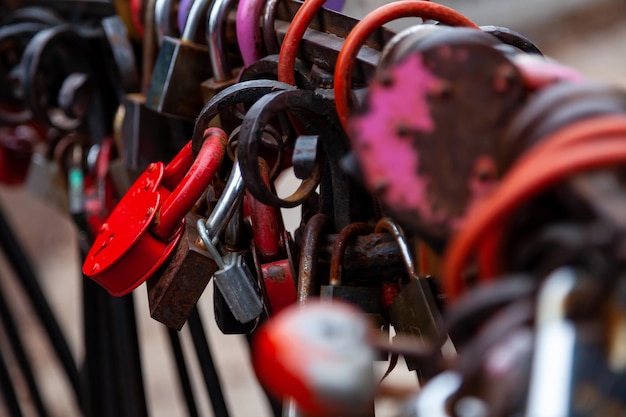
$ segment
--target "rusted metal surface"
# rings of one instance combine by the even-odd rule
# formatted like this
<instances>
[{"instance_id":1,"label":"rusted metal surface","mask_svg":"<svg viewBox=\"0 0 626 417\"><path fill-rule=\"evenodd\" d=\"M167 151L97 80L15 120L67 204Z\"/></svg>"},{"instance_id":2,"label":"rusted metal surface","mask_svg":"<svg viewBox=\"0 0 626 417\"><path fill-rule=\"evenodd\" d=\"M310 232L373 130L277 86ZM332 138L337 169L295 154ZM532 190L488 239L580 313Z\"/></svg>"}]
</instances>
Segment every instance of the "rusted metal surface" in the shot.
<instances>
[{"instance_id":1,"label":"rusted metal surface","mask_svg":"<svg viewBox=\"0 0 626 417\"><path fill-rule=\"evenodd\" d=\"M147 281L148 297L151 317L173 329L180 330L187 320L200 297L217 269L217 265L210 257L207 251L199 247L196 243L199 237L196 226L199 216L189 213L186 218L185 230L168 263L156 274Z\"/></svg>"}]
</instances>

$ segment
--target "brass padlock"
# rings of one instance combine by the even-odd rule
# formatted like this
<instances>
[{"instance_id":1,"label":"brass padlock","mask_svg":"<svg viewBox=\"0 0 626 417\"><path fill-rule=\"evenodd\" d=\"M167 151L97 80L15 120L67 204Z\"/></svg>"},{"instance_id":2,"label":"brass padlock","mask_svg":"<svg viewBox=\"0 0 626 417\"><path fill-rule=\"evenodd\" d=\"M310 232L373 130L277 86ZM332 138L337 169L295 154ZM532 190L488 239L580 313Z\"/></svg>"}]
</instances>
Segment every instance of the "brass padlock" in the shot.
<instances>
[{"instance_id":1,"label":"brass padlock","mask_svg":"<svg viewBox=\"0 0 626 417\"><path fill-rule=\"evenodd\" d=\"M208 47L194 42L196 34L205 17L211 2L210 0L196 0L192 6L181 39L165 36L161 45L147 95L146 105L153 110L166 115L177 118L191 120L195 119L204 105L200 88L201 83L211 76L211 71Z\"/></svg>"}]
</instances>

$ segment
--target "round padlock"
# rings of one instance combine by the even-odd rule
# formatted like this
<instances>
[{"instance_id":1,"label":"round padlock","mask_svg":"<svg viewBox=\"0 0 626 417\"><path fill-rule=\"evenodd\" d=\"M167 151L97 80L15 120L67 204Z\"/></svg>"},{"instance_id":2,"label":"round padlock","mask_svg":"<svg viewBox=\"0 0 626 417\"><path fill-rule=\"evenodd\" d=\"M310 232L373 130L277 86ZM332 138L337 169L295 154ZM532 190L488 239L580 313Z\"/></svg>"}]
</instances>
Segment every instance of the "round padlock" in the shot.
<instances>
[{"instance_id":1,"label":"round padlock","mask_svg":"<svg viewBox=\"0 0 626 417\"><path fill-rule=\"evenodd\" d=\"M179 241L184 227L184 218L208 186L224 158L227 139L226 133L219 128L210 128L205 131L205 140L198 157L193 161L191 140L167 166L160 162L151 164L129 189L101 228L83 265L83 273L103 286L111 295L120 296L127 294L146 280L167 260Z\"/></svg>"},{"instance_id":2,"label":"round padlock","mask_svg":"<svg viewBox=\"0 0 626 417\"><path fill-rule=\"evenodd\" d=\"M369 323L359 310L348 304L339 301L329 302L310 300L306 305L292 306L283 310L260 329L255 338L253 348L253 362L257 376L266 389L275 396L293 398L301 409L309 416L348 415L365 415L375 395L377 383L374 377L372 362L376 354L369 343L371 336Z\"/></svg>"}]
</instances>

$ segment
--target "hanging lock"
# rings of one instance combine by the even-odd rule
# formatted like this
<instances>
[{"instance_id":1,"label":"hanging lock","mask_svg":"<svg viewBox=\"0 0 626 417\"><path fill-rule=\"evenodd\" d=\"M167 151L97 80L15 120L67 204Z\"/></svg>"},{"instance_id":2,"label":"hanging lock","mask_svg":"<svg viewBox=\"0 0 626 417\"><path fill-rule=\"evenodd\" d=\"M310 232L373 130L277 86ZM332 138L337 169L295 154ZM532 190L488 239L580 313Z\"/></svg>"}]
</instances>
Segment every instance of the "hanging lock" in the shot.
<instances>
[{"instance_id":1,"label":"hanging lock","mask_svg":"<svg viewBox=\"0 0 626 417\"><path fill-rule=\"evenodd\" d=\"M389 232L397 242L405 265L409 280L401 289L399 294L395 297L390 307L389 314L391 324L397 333L413 336L421 340L434 341L439 334L442 319L429 283L427 278L418 277L408 243L400 227L390 218L383 218L376 224L375 232ZM408 357L405 359L409 370L418 370L418 366L415 360Z\"/></svg>"},{"instance_id":2,"label":"hanging lock","mask_svg":"<svg viewBox=\"0 0 626 417\"><path fill-rule=\"evenodd\" d=\"M143 172L151 162L170 160L178 149L170 145L172 134L169 121L167 117L146 106L146 92L153 74L154 56L157 50L155 39L151 36L144 36L142 46L143 60L141 88L137 94L137 89L124 89L124 91L131 92L122 97L116 118L118 126L120 141L119 145L123 162L130 171ZM147 12L146 17L146 33L152 33L155 25L153 13Z\"/></svg>"},{"instance_id":3,"label":"hanging lock","mask_svg":"<svg viewBox=\"0 0 626 417\"><path fill-rule=\"evenodd\" d=\"M370 320L372 326L387 333L388 331L388 323L384 315L381 287L346 286L342 284L342 278L341 267L349 241L359 235L369 234L373 232L373 227L365 223L358 222L350 224L343 229L338 236L333 248L331 258L329 285L325 285L321 286L320 295L322 299L339 299L353 304L360 308ZM378 359L383 360L387 360L387 355L385 354Z\"/></svg>"},{"instance_id":4,"label":"hanging lock","mask_svg":"<svg viewBox=\"0 0 626 417\"><path fill-rule=\"evenodd\" d=\"M246 200L253 236L252 250L259 278L270 317L274 315L286 307L296 302L296 274L292 258L289 232L285 231L283 222L279 209L264 204L255 199L251 194L247 192ZM264 159L259 159L259 165L261 176L266 185L270 188L269 168Z\"/></svg>"},{"instance_id":5,"label":"hanging lock","mask_svg":"<svg viewBox=\"0 0 626 417\"><path fill-rule=\"evenodd\" d=\"M6 127L0 129L0 184L9 185L13 185L22 184L26 179L30 164L30 160L33 153L34 144L41 139L36 129L27 125L21 125L14 127Z\"/></svg>"},{"instance_id":6,"label":"hanging lock","mask_svg":"<svg viewBox=\"0 0 626 417\"><path fill-rule=\"evenodd\" d=\"M243 193L243 183L238 165L234 164L224 190L205 224L203 219L192 213L187 214L184 234L172 257L165 269L154 275L147 281L149 306L151 317L173 329L180 330L188 318L214 273L218 270L218 266L207 251L199 244L200 234L198 230L198 220L202 221L202 227L209 229L211 239L220 234L233 214L234 209L239 203L240 198Z\"/></svg>"},{"instance_id":7,"label":"hanging lock","mask_svg":"<svg viewBox=\"0 0 626 417\"><path fill-rule=\"evenodd\" d=\"M191 209L212 180L224 157L227 140L225 133L221 129L210 128L205 131L206 139L198 156L194 162L190 141L167 166L160 162L154 163L140 176L118 204L111 215L102 226L83 265L83 273L100 284L112 295L119 296L127 294L151 276L170 256L183 235L184 225L184 217Z\"/></svg>"},{"instance_id":8,"label":"hanging lock","mask_svg":"<svg viewBox=\"0 0 626 417\"><path fill-rule=\"evenodd\" d=\"M214 281L217 288L221 293L234 317L241 323L247 323L258 318L263 311L263 303L253 277L241 253L229 252L224 258L220 253L213 243L210 240L202 239L208 251L220 268L214 275Z\"/></svg>"},{"instance_id":9,"label":"hanging lock","mask_svg":"<svg viewBox=\"0 0 626 417\"><path fill-rule=\"evenodd\" d=\"M192 6L181 39L165 36L160 48L147 96L146 106L160 113L177 118L194 120L202 108L204 103L201 95L200 86L202 82L211 76L208 47L194 42L196 33L205 17L211 2L207 0L196 0Z\"/></svg>"}]
</instances>

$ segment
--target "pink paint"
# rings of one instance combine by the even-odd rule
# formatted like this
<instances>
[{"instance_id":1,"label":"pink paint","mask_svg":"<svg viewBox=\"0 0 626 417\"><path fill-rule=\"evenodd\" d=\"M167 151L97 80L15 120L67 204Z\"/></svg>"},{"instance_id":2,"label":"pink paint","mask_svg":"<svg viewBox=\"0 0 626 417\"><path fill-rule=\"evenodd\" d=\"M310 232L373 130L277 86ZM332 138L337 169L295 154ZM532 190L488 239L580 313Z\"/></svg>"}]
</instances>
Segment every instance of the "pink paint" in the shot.
<instances>
[{"instance_id":1,"label":"pink paint","mask_svg":"<svg viewBox=\"0 0 626 417\"><path fill-rule=\"evenodd\" d=\"M260 0L240 0L237 10L236 24L237 40L243 60L245 66L248 66L260 60L263 54L262 47L262 34L260 26L260 18L266 1Z\"/></svg>"},{"instance_id":2,"label":"pink paint","mask_svg":"<svg viewBox=\"0 0 626 417\"><path fill-rule=\"evenodd\" d=\"M378 81L373 83L370 88L369 110L367 114L350 120L353 145L356 153L362 165L366 182L370 188L382 196L386 204L397 210L417 211L425 221L438 223L444 220L443 215L433 212L426 198L429 179L418 176L419 156L412 144L413 140L410 135L405 138L398 135L397 128L402 126L408 130L429 133L434 131L434 123L431 116L427 98L428 94L440 88L441 81L426 68L421 55L415 53L389 71L394 82L389 86Z\"/></svg>"}]
</instances>

